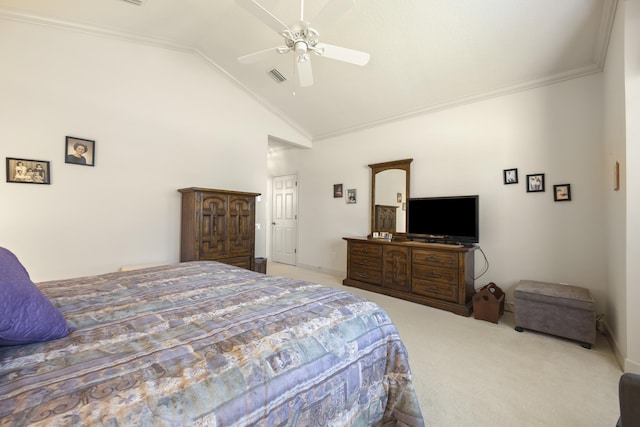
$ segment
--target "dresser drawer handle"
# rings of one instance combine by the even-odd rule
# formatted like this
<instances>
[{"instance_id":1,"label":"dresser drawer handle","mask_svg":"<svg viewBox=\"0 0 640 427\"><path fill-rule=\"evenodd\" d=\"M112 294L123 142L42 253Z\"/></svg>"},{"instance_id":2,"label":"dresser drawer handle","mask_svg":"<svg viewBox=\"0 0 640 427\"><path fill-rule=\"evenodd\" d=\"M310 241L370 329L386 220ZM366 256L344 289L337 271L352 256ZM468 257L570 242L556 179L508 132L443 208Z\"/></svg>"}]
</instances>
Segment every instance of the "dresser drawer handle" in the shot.
<instances>
[{"instance_id":1,"label":"dresser drawer handle","mask_svg":"<svg viewBox=\"0 0 640 427\"><path fill-rule=\"evenodd\" d=\"M427 257L428 262L429 261L436 262L440 262L440 259L438 257L434 256L431 256Z\"/></svg>"},{"instance_id":2,"label":"dresser drawer handle","mask_svg":"<svg viewBox=\"0 0 640 427\"><path fill-rule=\"evenodd\" d=\"M430 272L428 275L429 277L434 278L439 278L442 276L438 274L433 272Z\"/></svg>"},{"instance_id":3,"label":"dresser drawer handle","mask_svg":"<svg viewBox=\"0 0 640 427\"><path fill-rule=\"evenodd\" d=\"M362 260L358 263L362 266L368 266L369 264L370 263L366 260Z\"/></svg>"},{"instance_id":4,"label":"dresser drawer handle","mask_svg":"<svg viewBox=\"0 0 640 427\"><path fill-rule=\"evenodd\" d=\"M363 278L368 278L370 277L368 273L359 273L359 276Z\"/></svg>"},{"instance_id":5,"label":"dresser drawer handle","mask_svg":"<svg viewBox=\"0 0 640 427\"><path fill-rule=\"evenodd\" d=\"M439 294L441 293L441 290L435 287L431 287L427 289L429 290L428 291Z\"/></svg>"}]
</instances>

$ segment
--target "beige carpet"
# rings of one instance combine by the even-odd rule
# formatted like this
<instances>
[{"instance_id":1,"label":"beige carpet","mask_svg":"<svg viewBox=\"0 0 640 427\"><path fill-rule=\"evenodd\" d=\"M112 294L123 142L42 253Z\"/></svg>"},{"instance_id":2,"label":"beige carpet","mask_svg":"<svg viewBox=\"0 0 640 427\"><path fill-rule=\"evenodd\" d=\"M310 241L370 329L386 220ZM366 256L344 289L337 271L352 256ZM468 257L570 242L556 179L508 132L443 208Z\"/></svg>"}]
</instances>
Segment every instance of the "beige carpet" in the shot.
<instances>
[{"instance_id":1,"label":"beige carpet","mask_svg":"<svg viewBox=\"0 0 640 427\"><path fill-rule=\"evenodd\" d=\"M605 337L599 334L595 347L588 351L575 342L528 331L521 333L516 332L512 313L505 313L498 324L467 317L342 285L342 278L318 271L269 262L267 268L268 274L303 279L342 289L364 297L379 304L390 314L408 350L415 384L427 426L518 427L554 426L563 427L614 427L619 415L617 388L621 370Z\"/></svg>"}]
</instances>

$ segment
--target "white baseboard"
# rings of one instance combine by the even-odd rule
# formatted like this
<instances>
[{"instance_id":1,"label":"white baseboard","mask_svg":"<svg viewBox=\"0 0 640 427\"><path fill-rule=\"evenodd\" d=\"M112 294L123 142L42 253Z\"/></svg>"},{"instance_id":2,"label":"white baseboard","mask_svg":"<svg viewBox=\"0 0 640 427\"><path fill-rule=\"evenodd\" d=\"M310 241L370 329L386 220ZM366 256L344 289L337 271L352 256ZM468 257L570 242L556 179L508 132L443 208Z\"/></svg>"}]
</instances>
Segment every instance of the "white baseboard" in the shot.
<instances>
[{"instance_id":1,"label":"white baseboard","mask_svg":"<svg viewBox=\"0 0 640 427\"><path fill-rule=\"evenodd\" d=\"M640 364L636 361L630 360L621 350L620 346L611 332L609 326L606 322L603 322L605 331L605 335L613 351L616 360L621 368L625 372L630 372L640 374Z\"/></svg>"},{"instance_id":2,"label":"white baseboard","mask_svg":"<svg viewBox=\"0 0 640 427\"><path fill-rule=\"evenodd\" d=\"M630 372L638 374L640 374L640 363L634 361L627 358L626 360L625 358L624 371L626 372Z\"/></svg>"},{"instance_id":3,"label":"white baseboard","mask_svg":"<svg viewBox=\"0 0 640 427\"><path fill-rule=\"evenodd\" d=\"M624 370L625 362L625 357L622 352L619 346L612 333L608 324L605 319L603 322L604 330L604 334L612 349L613 350L614 356L620 367Z\"/></svg>"}]
</instances>

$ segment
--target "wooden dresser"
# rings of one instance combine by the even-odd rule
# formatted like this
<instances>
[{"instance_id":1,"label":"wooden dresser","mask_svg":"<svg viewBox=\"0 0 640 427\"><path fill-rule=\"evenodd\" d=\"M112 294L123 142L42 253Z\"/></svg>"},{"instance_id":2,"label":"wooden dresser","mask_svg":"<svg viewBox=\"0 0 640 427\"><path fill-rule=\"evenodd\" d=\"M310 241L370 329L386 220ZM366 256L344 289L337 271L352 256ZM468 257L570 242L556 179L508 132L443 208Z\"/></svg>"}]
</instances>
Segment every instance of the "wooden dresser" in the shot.
<instances>
[{"instance_id":1,"label":"wooden dresser","mask_svg":"<svg viewBox=\"0 0 640 427\"><path fill-rule=\"evenodd\" d=\"M347 258L347 278L343 280L343 285L356 287L447 310L457 314L468 316L472 313L472 297L474 293L474 248L449 245L420 243L408 241L392 242L362 238L344 238L348 243Z\"/></svg>"},{"instance_id":2,"label":"wooden dresser","mask_svg":"<svg viewBox=\"0 0 640 427\"><path fill-rule=\"evenodd\" d=\"M259 193L251 193L202 188L186 188L178 190L182 193L181 244L180 261L213 260L252 270L255 266L255 200Z\"/></svg>"}]
</instances>

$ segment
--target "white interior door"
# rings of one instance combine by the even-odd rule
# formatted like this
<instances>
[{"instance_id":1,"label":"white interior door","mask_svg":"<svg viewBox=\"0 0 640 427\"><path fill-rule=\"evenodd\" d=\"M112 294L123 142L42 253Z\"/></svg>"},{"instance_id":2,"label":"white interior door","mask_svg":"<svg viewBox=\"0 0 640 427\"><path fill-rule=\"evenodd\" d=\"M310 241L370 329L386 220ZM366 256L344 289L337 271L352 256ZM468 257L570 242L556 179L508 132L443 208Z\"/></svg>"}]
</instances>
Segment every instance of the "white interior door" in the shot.
<instances>
[{"instance_id":1,"label":"white interior door","mask_svg":"<svg viewBox=\"0 0 640 427\"><path fill-rule=\"evenodd\" d=\"M292 174L275 177L273 179L273 201L272 224L273 228L272 233L272 255L273 261L292 265L296 265L297 229L297 175Z\"/></svg>"}]
</instances>

